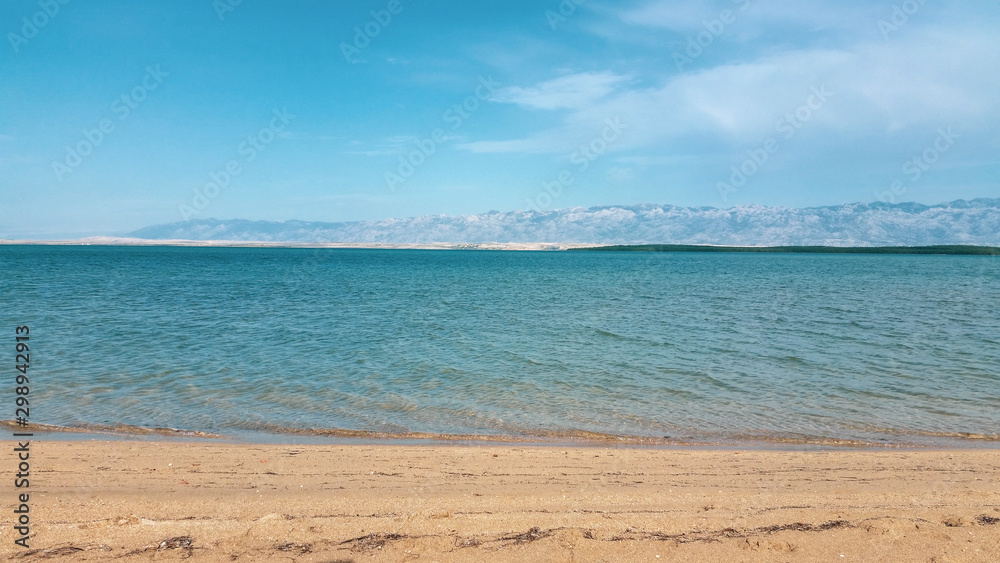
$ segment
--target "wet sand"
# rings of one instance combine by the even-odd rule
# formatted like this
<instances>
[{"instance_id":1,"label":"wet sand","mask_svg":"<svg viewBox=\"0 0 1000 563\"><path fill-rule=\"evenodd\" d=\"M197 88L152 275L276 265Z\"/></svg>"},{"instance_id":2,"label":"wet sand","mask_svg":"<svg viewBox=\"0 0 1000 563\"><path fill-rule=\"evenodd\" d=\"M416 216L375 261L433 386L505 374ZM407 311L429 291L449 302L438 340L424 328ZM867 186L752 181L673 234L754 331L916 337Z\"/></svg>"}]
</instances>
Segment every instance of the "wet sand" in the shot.
<instances>
[{"instance_id":1,"label":"wet sand","mask_svg":"<svg viewBox=\"0 0 1000 563\"><path fill-rule=\"evenodd\" d=\"M23 561L52 560L341 561L1000 561L1000 450L841 450L809 451L665 449L507 445L257 445L198 442L94 441L40 441L31 443L31 550L14 545L10 508L0 535L0 557L20 556ZM9 508L19 492L9 478L4 495ZM6 466L15 469L12 452Z\"/></svg>"}]
</instances>

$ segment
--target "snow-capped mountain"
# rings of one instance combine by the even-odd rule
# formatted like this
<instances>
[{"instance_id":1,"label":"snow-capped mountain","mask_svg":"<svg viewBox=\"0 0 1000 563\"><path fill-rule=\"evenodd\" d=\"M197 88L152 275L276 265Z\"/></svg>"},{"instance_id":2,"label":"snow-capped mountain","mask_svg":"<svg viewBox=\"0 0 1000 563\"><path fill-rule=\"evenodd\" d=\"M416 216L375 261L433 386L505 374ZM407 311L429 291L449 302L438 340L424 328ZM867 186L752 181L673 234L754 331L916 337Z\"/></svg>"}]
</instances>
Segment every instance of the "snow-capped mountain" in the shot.
<instances>
[{"instance_id":1,"label":"snow-capped mountain","mask_svg":"<svg viewBox=\"0 0 1000 563\"><path fill-rule=\"evenodd\" d=\"M166 239L293 242L416 243L555 242L570 243L619 244L661 243L666 244L871 246L962 244L1000 246L1000 199L971 199L928 206L915 203L861 203L803 209L749 205L725 209L663 205L610 206L542 211L495 212L457 216L435 215L373 221L336 223L290 221L280 222L204 219L147 227L127 235L135 238Z\"/></svg>"}]
</instances>

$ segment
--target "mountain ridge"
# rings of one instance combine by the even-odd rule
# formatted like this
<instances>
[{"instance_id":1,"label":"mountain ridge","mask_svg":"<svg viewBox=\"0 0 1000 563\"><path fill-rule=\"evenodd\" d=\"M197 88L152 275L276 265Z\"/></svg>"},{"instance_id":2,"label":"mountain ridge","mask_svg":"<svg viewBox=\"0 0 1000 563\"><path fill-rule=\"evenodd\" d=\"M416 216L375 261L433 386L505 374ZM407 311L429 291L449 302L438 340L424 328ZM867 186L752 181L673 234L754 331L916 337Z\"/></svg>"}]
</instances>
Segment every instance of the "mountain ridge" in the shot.
<instances>
[{"instance_id":1,"label":"mountain ridge","mask_svg":"<svg viewBox=\"0 0 1000 563\"><path fill-rule=\"evenodd\" d=\"M430 215L357 222L273 221L198 219L148 227L131 232L126 236L152 240L180 239L201 241L328 242L408 244L419 243L520 243L540 241L605 244L706 244L727 245L914 246L947 244L1000 245L1000 198L980 198L929 205L917 203L852 203L830 206L799 208L756 205L743 205L724 209L712 207L685 207L658 204L612 205L544 211L489 212L475 215Z\"/></svg>"}]
</instances>

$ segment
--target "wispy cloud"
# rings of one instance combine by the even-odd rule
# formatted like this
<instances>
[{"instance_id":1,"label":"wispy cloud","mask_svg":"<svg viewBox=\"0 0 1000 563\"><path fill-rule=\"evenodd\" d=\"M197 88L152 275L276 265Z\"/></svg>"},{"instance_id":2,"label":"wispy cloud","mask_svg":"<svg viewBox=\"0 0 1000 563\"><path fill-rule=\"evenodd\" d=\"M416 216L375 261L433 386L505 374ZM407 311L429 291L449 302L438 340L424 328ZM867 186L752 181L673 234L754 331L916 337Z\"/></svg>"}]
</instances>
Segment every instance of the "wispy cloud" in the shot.
<instances>
[{"instance_id":1,"label":"wispy cloud","mask_svg":"<svg viewBox=\"0 0 1000 563\"><path fill-rule=\"evenodd\" d=\"M862 41L843 48L792 50L764 56L748 62L734 62L674 76L653 87L626 87L627 77L610 73L575 75L526 87L509 89L508 101L536 109L570 109L560 125L514 139L481 141L460 146L472 152L560 152L606 117L619 117L631 127L629 135L616 145L616 150L646 146L652 143L694 135L706 136L718 142L738 144L759 138L762 132L773 130L776 120L803 104L812 87L827 86L835 101L813 122L835 133L853 136L884 133L915 125L938 126L943 122L963 124L964 129L988 133L1000 120L1000 110L995 103L995 92L1000 91L1000 73L985 70L1000 70L1000 37L980 30L928 27L890 41Z\"/></svg>"},{"instance_id":2,"label":"wispy cloud","mask_svg":"<svg viewBox=\"0 0 1000 563\"><path fill-rule=\"evenodd\" d=\"M719 19L723 11L730 11L733 20L739 20L744 28L760 31L815 31L821 29L857 30L860 22L875 22L881 6L870 3L832 2L828 0L802 0L792 3L776 0L719 0L707 2L690 2L682 0L656 0L618 11L617 16L622 22L639 27L669 30L679 33L691 33L705 30L709 22Z\"/></svg>"},{"instance_id":3,"label":"wispy cloud","mask_svg":"<svg viewBox=\"0 0 1000 563\"><path fill-rule=\"evenodd\" d=\"M536 109L579 109L587 107L607 96L629 80L630 76L621 76L609 71L601 73L586 73L572 74L543 82L532 87L510 87L499 90L492 100L499 102L512 103Z\"/></svg>"}]
</instances>

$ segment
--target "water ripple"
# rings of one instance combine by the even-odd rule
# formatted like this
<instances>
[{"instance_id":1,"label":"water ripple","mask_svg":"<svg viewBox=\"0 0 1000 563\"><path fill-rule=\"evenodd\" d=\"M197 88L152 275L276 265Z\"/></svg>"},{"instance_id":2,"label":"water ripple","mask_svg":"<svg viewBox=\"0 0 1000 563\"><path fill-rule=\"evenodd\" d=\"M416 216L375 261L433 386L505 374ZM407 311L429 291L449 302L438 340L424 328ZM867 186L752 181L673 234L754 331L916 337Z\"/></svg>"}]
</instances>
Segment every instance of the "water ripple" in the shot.
<instances>
[{"instance_id":1,"label":"water ripple","mask_svg":"<svg viewBox=\"0 0 1000 563\"><path fill-rule=\"evenodd\" d=\"M33 368L45 377L33 388L33 418L56 425L109 428L183 428L223 434L245 431L423 433L461 435L633 435L703 442L777 441L795 443L992 444L1000 428L1000 261L990 257L458 252L273 249L61 247L4 247L0 251L0 324L31 324Z\"/></svg>"}]
</instances>

